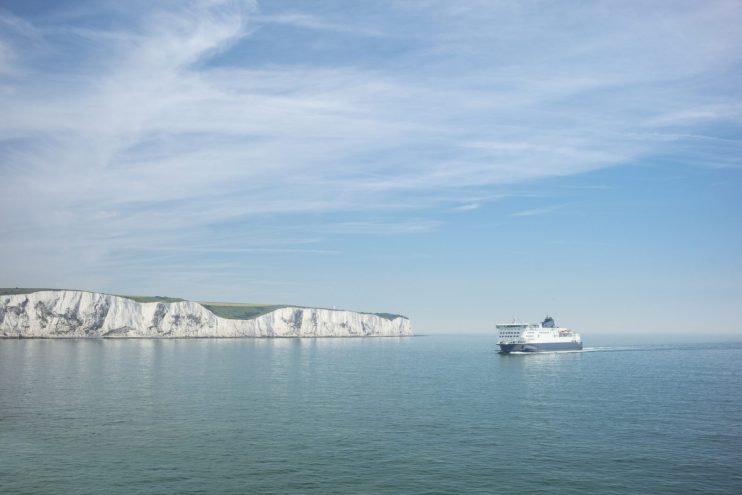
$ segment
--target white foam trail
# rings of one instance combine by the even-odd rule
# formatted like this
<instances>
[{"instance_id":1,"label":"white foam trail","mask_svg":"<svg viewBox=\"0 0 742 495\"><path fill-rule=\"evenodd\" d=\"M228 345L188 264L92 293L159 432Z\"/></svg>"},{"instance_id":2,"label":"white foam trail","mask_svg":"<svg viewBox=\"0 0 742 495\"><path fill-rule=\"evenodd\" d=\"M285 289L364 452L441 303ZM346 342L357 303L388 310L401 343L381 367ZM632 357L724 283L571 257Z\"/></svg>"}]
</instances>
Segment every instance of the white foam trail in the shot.
<instances>
[{"instance_id":1,"label":"white foam trail","mask_svg":"<svg viewBox=\"0 0 742 495\"><path fill-rule=\"evenodd\" d=\"M641 350L636 347L626 346L599 346L595 347L590 347L584 348L582 352L603 352L618 351L622 351Z\"/></svg>"}]
</instances>

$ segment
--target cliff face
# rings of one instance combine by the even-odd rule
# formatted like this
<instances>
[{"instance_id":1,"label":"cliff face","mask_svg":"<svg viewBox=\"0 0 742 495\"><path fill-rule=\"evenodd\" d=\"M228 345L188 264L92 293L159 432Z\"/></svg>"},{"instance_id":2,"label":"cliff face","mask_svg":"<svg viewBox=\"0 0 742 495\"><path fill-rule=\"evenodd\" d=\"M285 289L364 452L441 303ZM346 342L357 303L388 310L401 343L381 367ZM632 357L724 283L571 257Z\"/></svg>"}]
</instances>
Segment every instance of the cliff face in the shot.
<instances>
[{"instance_id":1,"label":"cliff face","mask_svg":"<svg viewBox=\"0 0 742 495\"><path fill-rule=\"evenodd\" d=\"M79 291L41 291L28 294L0 296L0 337L162 337L166 338L187 337L340 337L363 336L412 336L410 321L403 317L388 319L375 315L347 311L286 307L249 320L226 319L218 317L198 303L187 301L167 303L159 302L141 303L123 297Z\"/></svg>"}]
</instances>

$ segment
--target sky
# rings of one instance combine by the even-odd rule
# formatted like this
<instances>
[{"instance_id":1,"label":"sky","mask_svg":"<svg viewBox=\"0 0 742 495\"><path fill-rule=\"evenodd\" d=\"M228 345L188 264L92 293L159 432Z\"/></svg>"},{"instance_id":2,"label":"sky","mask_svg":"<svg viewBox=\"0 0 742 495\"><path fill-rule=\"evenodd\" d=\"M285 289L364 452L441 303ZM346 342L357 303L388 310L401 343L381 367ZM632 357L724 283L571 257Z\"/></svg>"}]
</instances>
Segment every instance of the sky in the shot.
<instances>
[{"instance_id":1,"label":"sky","mask_svg":"<svg viewBox=\"0 0 742 495\"><path fill-rule=\"evenodd\" d=\"M738 1L393 1L67 1L0 1L0 286L72 288L120 294L169 295L195 300L279 303L397 313L409 316L416 333L486 333L505 320L538 321L547 314L586 335L610 332L742 335L742 31L742 4Z\"/></svg>"}]
</instances>

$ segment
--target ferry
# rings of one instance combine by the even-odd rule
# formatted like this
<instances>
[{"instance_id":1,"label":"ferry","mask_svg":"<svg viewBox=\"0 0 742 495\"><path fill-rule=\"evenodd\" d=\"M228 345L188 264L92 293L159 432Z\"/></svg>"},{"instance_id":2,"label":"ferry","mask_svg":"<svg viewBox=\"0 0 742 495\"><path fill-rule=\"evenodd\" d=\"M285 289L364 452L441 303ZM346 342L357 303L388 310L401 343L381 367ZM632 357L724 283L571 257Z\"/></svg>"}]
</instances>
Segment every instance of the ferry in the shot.
<instances>
[{"instance_id":1,"label":"ferry","mask_svg":"<svg viewBox=\"0 0 742 495\"><path fill-rule=\"evenodd\" d=\"M497 344L500 348L500 353L523 352L564 351L583 350L581 335L570 329L556 326L554 319L548 315L541 323L533 324L516 323L504 324L497 324L498 338Z\"/></svg>"}]
</instances>

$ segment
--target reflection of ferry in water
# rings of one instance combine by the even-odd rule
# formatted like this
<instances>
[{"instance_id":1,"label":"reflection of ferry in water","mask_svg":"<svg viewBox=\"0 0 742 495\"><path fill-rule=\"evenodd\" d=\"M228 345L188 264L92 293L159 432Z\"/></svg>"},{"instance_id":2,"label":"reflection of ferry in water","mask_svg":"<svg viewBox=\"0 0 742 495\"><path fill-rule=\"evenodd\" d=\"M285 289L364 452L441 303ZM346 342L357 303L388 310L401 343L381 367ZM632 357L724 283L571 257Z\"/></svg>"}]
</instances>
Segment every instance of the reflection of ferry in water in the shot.
<instances>
[{"instance_id":1,"label":"reflection of ferry in water","mask_svg":"<svg viewBox=\"0 0 742 495\"><path fill-rule=\"evenodd\" d=\"M583 346L580 335L568 328L556 327L554 319L548 316L539 324L525 324L521 323L501 324L496 325L498 332L498 344L502 353L521 352L582 350Z\"/></svg>"}]
</instances>

